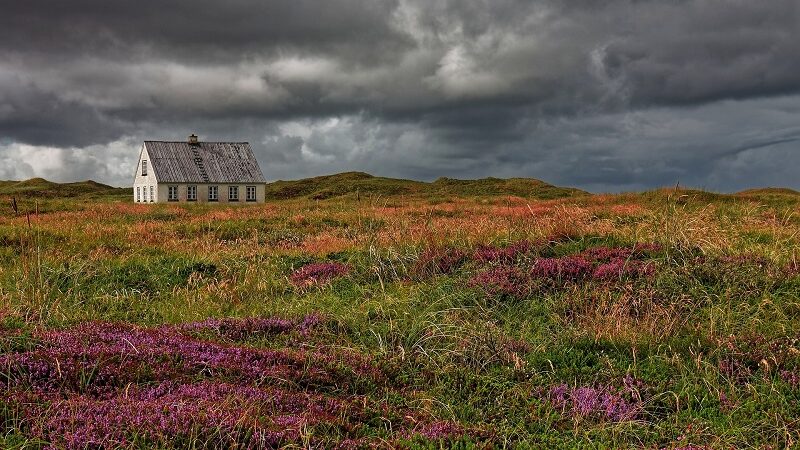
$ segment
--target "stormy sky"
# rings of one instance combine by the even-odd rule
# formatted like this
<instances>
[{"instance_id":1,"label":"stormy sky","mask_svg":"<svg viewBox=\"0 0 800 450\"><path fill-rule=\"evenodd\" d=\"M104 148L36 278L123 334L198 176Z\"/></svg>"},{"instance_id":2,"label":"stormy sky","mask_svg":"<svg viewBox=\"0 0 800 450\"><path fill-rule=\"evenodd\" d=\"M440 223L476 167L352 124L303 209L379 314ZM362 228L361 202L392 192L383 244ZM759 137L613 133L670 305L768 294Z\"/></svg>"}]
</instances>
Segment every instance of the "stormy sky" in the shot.
<instances>
[{"instance_id":1,"label":"stormy sky","mask_svg":"<svg viewBox=\"0 0 800 450\"><path fill-rule=\"evenodd\" d=\"M129 185L142 140L182 140L193 131L203 140L249 140L268 179L289 179L354 170L385 176L430 180L442 176L462 178L526 176L597 191L637 190L677 183L724 192L757 186L800 187L800 3L796 0L567 0L563 1L465 0L137 0L0 0L0 179L22 179L39 176L58 181L92 179L120 186Z\"/></svg>"}]
</instances>

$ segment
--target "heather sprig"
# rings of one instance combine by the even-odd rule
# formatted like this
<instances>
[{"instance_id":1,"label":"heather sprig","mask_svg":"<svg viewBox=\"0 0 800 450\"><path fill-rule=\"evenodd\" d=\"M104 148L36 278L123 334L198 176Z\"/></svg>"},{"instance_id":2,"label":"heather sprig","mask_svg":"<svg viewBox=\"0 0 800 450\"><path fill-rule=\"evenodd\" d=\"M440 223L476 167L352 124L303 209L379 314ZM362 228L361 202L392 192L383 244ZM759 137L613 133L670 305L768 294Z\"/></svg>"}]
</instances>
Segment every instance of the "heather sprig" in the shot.
<instances>
[{"instance_id":1,"label":"heather sprig","mask_svg":"<svg viewBox=\"0 0 800 450\"><path fill-rule=\"evenodd\" d=\"M572 281L580 280L586 277L592 270L592 266L587 260L580 256L567 256L559 258L540 258L535 261L530 272L533 279L541 279L555 282Z\"/></svg>"},{"instance_id":2,"label":"heather sprig","mask_svg":"<svg viewBox=\"0 0 800 450\"><path fill-rule=\"evenodd\" d=\"M615 389L605 386L577 386L573 387L566 384L552 386L546 396L550 404L564 416L583 419L593 419L617 422L636 420L643 413L643 406L640 399L632 397L630 389Z\"/></svg>"},{"instance_id":3,"label":"heather sprig","mask_svg":"<svg viewBox=\"0 0 800 450\"><path fill-rule=\"evenodd\" d=\"M611 281L629 278L645 278L651 276L655 273L654 263L620 258L614 258L608 262L598 265L594 270L591 278L601 281Z\"/></svg>"},{"instance_id":4,"label":"heather sprig","mask_svg":"<svg viewBox=\"0 0 800 450\"><path fill-rule=\"evenodd\" d=\"M413 267L413 273L418 277L423 278L438 275L445 275L450 274L459 268L465 262L467 255L461 250L456 248L435 246L426 248L422 251Z\"/></svg>"},{"instance_id":5,"label":"heather sprig","mask_svg":"<svg viewBox=\"0 0 800 450\"><path fill-rule=\"evenodd\" d=\"M207 381L194 384L183 384L168 381L149 387L134 386L102 398L77 395L27 410L32 434L59 447L70 449L127 447L135 441L141 444L153 445L176 444L198 441L209 447L273 448L298 439L302 427L322 422L334 422L343 405L338 401L317 396L300 395L296 393Z\"/></svg>"},{"instance_id":6,"label":"heather sprig","mask_svg":"<svg viewBox=\"0 0 800 450\"><path fill-rule=\"evenodd\" d=\"M292 272L289 278L292 284L297 287L320 286L330 283L334 279L345 275L349 273L351 269L349 265L336 262L321 262L319 263L312 263L304 266Z\"/></svg>"},{"instance_id":7,"label":"heather sprig","mask_svg":"<svg viewBox=\"0 0 800 450\"><path fill-rule=\"evenodd\" d=\"M529 240L522 240L513 243L505 247L500 247L492 245L482 245L475 248L472 256L474 260L483 263L511 264L521 258L532 255L537 246Z\"/></svg>"},{"instance_id":8,"label":"heather sprig","mask_svg":"<svg viewBox=\"0 0 800 450\"><path fill-rule=\"evenodd\" d=\"M497 258L492 261L506 261L502 264L494 265L476 274L468 282L468 286L482 288L488 295L524 298L538 289L550 289L562 287L567 283L578 283L590 280L606 283L610 282L649 277L655 274L655 263L632 258L636 255L643 255L646 250L637 250L638 247L626 248L593 247L579 254L559 257L542 257L533 259L529 264L511 264L509 259ZM656 246L646 246L647 251L661 248Z\"/></svg>"},{"instance_id":9,"label":"heather sprig","mask_svg":"<svg viewBox=\"0 0 800 450\"><path fill-rule=\"evenodd\" d=\"M731 335L717 339L716 343L718 347L718 368L720 373L735 383L744 384L751 381L752 377L759 374L763 377L769 377L777 373L780 378L792 385L794 377L794 371L800 369L800 352L797 348L799 339L786 336L773 338L757 333L744 333L739 335Z\"/></svg>"},{"instance_id":10,"label":"heather sprig","mask_svg":"<svg viewBox=\"0 0 800 450\"><path fill-rule=\"evenodd\" d=\"M531 293L530 277L528 273L522 269L514 266L501 265L481 272L472 277L468 283L469 286L479 288L485 291L489 296L501 296L515 298L523 298Z\"/></svg>"}]
</instances>

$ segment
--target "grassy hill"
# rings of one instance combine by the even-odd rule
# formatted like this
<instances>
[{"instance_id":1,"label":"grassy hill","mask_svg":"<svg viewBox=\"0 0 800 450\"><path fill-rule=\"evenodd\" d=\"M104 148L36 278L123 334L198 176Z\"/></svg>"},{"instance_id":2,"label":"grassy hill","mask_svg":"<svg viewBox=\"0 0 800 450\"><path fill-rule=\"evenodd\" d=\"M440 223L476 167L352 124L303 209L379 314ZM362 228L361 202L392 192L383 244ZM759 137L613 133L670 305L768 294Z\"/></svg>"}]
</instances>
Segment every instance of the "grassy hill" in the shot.
<instances>
[{"instance_id":1,"label":"grassy hill","mask_svg":"<svg viewBox=\"0 0 800 450\"><path fill-rule=\"evenodd\" d=\"M404 195L426 192L426 183L410 180L377 177L361 172L346 172L338 174L288 181L281 180L266 184L266 199L288 199L305 197L315 199L325 199L344 195L352 193L386 195Z\"/></svg>"},{"instance_id":2,"label":"grassy hill","mask_svg":"<svg viewBox=\"0 0 800 450\"><path fill-rule=\"evenodd\" d=\"M792 189L786 188L759 188L757 189L750 189L738 192L736 195L743 196L800 196L800 192Z\"/></svg>"},{"instance_id":3,"label":"grassy hill","mask_svg":"<svg viewBox=\"0 0 800 450\"><path fill-rule=\"evenodd\" d=\"M772 187L770 188L760 188L741 191L732 195L735 197L750 201L755 201L763 204L778 205L791 205L796 203L800 197L800 192L787 188L778 188Z\"/></svg>"},{"instance_id":4,"label":"grassy hill","mask_svg":"<svg viewBox=\"0 0 800 450\"><path fill-rule=\"evenodd\" d=\"M117 188L90 180L78 182L64 183L58 183L46 180L42 178L32 178L32 179L21 181L0 181L0 196L26 198L38 197L41 198L62 198L88 196L125 195L130 193L130 188Z\"/></svg>"},{"instance_id":5,"label":"grassy hill","mask_svg":"<svg viewBox=\"0 0 800 450\"><path fill-rule=\"evenodd\" d=\"M473 180L462 180L442 177L431 183L431 188L436 192L444 195L465 196L471 196L512 195L522 197L530 197L542 199L549 199L588 195L588 192L573 188L558 187L536 179L528 178L517 178L503 179L491 177Z\"/></svg>"},{"instance_id":6,"label":"grassy hill","mask_svg":"<svg viewBox=\"0 0 800 450\"><path fill-rule=\"evenodd\" d=\"M362 195L431 195L469 197L476 196L509 195L545 199L587 195L588 193L578 189L557 187L536 179L520 178L503 179L495 178L487 178L475 180L463 180L448 178L440 178L431 183L411 180L377 177L361 172L347 172L339 174L289 181L278 181L267 184L266 193L267 199L281 199L300 198L323 199L358 193Z\"/></svg>"},{"instance_id":7,"label":"grassy hill","mask_svg":"<svg viewBox=\"0 0 800 450\"><path fill-rule=\"evenodd\" d=\"M383 196L410 195L414 196L465 197L508 195L541 199L549 199L588 195L587 192L572 188L557 187L536 179L520 178L503 179L497 178L488 178L473 180L464 180L448 178L440 178L433 182L426 182L373 176L362 172L347 172L338 174L288 181L281 180L266 184L266 199L273 200L306 198L320 200L350 195ZM58 183L39 178L33 178L25 181L0 181L0 197L15 197L19 199L64 199L76 197L113 197L130 195L131 188L117 188L90 180L70 183Z\"/></svg>"},{"instance_id":8,"label":"grassy hill","mask_svg":"<svg viewBox=\"0 0 800 450\"><path fill-rule=\"evenodd\" d=\"M538 199L551 199L590 196L588 192L579 189L552 185L540 180L531 178L513 178L505 179L492 177L470 180L443 177L431 182L373 176L363 172L346 172L337 174L288 181L280 180L266 184L266 200L298 199L303 198L320 200L351 195L374 196L389 196L404 195L434 197L475 197L508 195ZM118 197L131 195L131 188L118 188L90 180L70 183L57 183L41 178L34 178L22 181L0 181L0 197L16 197L20 199L52 199ZM734 201L739 198L760 201L789 201L800 196L800 192L786 188L763 188L746 190L732 194L723 194L691 189L662 188L637 194L655 201L668 197L675 199L689 198L695 201Z\"/></svg>"}]
</instances>

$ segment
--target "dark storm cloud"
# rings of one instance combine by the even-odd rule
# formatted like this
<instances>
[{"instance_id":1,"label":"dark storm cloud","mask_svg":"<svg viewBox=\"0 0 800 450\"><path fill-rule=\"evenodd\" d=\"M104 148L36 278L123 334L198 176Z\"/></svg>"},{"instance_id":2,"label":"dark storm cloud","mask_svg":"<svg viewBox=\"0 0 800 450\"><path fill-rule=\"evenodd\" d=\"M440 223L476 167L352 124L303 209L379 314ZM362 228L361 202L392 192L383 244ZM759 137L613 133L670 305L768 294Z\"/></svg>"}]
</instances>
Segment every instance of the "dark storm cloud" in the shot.
<instances>
[{"instance_id":1,"label":"dark storm cloud","mask_svg":"<svg viewBox=\"0 0 800 450\"><path fill-rule=\"evenodd\" d=\"M623 78L631 88L631 96L639 102L661 104L706 102L726 98L746 98L795 92L800 88L800 47L796 44L799 37L800 5L796 2L779 2L775 3L703 1L686 6L682 15L675 17L673 8L664 5L653 7L649 14L638 15L630 37L613 42L604 51L603 62L610 76Z\"/></svg>"},{"instance_id":2,"label":"dark storm cloud","mask_svg":"<svg viewBox=\"0 0 800 450\"><path fill-rule=\"evenodd\" d=\"M68 143L78 145L88 145L112 140L125 130L113 118L103 117L102 113L97 109L78 101L62 98L54 93L41 90L34 84L18 76L5 76L0 72L0 132L0 136L10 136L23 142L35 144L49 144Z\"/></svg>"},{"instance_id":3,"label":"dark storm cloud","mask_svg":"<svg viewBox=\"0 0 800 450\"><path fill-rule=\"evenodd\" d=\"M379 42L386 48L403 44L403 37L386 25L388 15L396 6L395 0L340 0L325 2L310 0L273 0L266 2L243 0L216 1L212 0L128 1L78 0L63 2L45 0L15 1L3 1L3 14L0 40L4 48L55 58L63 58L90 53L114 60L144 57L162 57L198 62L211 58L217 61L235 61L248 55L277 51L281 48L319 50L337 50L345 55L349 48L362 57L373 52L370 43Z\"/></svg>"},{"instance_id":4,"label":"dark storm cloud","mask_svg":"<svg viewBox=\"0 0 800 450\"><path fill-rule=\"evenodd\" d=\"M67 2L0 0L0 165L0 178L47 174L55 178L90 177L125 185L141 139L181 139L192 130L210 139L246 139L252 142L269 178L289 178L345 170L367 170L378 174L428 179L440 176L529 176L596 189L634 189L681 182L719 189L734 189L754 183L799 185L787 166L800 164L800 74L800 6L793 0L758 2L735 0L632 1L398 0L273 0L269 2L188 0L121 2L78 0Z\"/></svg>"}]
</instances>

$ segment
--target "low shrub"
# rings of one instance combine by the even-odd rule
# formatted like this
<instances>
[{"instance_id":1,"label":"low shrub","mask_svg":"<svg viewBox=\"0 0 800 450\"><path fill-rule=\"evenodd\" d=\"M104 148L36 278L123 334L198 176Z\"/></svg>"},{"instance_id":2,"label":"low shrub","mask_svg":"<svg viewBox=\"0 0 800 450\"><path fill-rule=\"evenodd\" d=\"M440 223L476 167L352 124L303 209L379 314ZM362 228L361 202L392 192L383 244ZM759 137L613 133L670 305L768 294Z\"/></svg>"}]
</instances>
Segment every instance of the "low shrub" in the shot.
<instances>
[{"instance_id":1,"label":"low shrub","mask_svg":"<svg viewBox=\"0 0 800 450\"><path fill-rule=\"evenodd\" d=\"M322 262L320 263L312 263L304 266L294 271L289 277L291 283L297 287L322 286L328 284L334 279L345 275L350 272L350 266L344 263L332 262Z\"/></svg>"}]
</instances>

